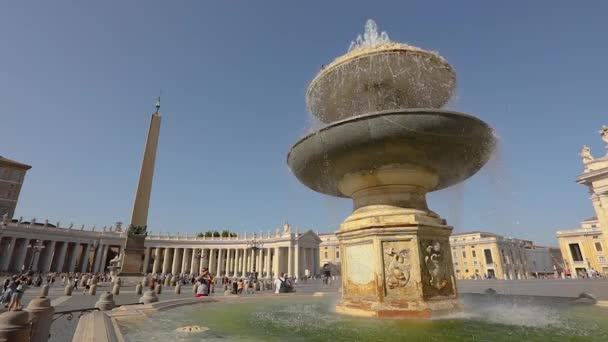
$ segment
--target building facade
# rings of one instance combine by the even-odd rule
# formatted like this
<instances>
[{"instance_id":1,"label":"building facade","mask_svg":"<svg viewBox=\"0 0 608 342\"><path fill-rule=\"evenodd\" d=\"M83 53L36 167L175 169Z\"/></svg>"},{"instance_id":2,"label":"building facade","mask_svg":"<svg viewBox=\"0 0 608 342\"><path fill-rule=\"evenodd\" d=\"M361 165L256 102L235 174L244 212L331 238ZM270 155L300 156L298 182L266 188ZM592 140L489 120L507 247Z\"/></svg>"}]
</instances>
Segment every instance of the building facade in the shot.
<instances>
[{"instance_id":1,"label":"building facade","mask_svg":"<svg viewBox=\"0 0 608 342\"><path fill-rule=\"evenodd\" d=\"M597 271L608 276L608 264L604 250L608 243L608 152L601 157L596 158L592 155L590 146L583 146L580 156L583 164L583 173L576 178L577 183L586 186L589 192L591 203L595 212L596 216L582 222L580 227L576 229L558 230L556 234L564 260L567 275L574 277L584 276ZM599 132L603 142L608 143L608 126L603 126Z\"/></svg>"},{"instance_id":2,"label":"building facade","mask_svg":"<svg viewBox=\"0 0 608 342\"><path fill-rule=\"evenodd\" d=\"M184 273L199 274L201 267L208 267L211 273L222 276L245 276L255 272L261 277L272 277L282 272L291 277L302 277L320 274L319 236L310 230L300 234L297 229L294 233L289 225L285 225L282 230L278 229L273 233L269 232L264 235L224 238L205 238L201 237L148 235L145 240L145 250L142 256L142 273L166 273L177 274ZM101 231L76 229L72 226L60 227L59 223L55 224L4 220L0 234L0 272L16 272L27 270L46 272L103 272L115 256L123 255L127 234L118 223L114 229Z\"/></svg>"},{"instance_id":3,"label":"building facade","mask_svg":"<svg viewBox=\"0 0 608 342\"><path fill-rule=\"evenodd\" d=\"M561 230L557 231L557 236L564 259L565 269L566 275L574 278L586 275L591 270L596 270L608 276L608 264L604 250L606 246L606 237L598 219L595 216L582 222L579 229Z\"/></svg>"},{"instance_id":4,"label":"building facade","mask_svg":"<svg viewBox=\"0 0 608 342\"><path fill-rule=\"evenodd\" d=\"M508 238L503 237L497 234L477 231L457 234L450 236L450 243L456 278L459 279L482 279L486 278L497 279L528 279L530 272L528 268L528 256L525 250L533 246L531 241Z\"/></svg>"},{"instance_id":5,"label":"building facade","mask_svg":"<svg viewBox=\"0 0 608 342\"><path fill-rule=\"evenodd\" d=\"M6 215L10 218L13 218L19 197L20 192L27 172L31 167L31 166L17 162L13 160L0 156L0 217Z\"/></svg>"}]
</instances>

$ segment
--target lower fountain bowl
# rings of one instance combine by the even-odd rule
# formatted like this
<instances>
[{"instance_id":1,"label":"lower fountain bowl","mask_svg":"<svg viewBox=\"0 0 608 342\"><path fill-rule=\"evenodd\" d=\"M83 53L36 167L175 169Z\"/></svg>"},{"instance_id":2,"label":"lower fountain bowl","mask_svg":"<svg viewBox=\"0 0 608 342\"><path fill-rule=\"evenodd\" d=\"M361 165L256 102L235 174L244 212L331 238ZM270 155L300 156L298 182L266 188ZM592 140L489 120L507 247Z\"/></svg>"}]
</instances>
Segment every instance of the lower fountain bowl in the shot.
<instances>
[{"instance_id":1,"label":"lower fountain bowl","mask_svg":"<svg viewBox=\"0 0 608 342\"><path fill-rule=\"evenodd\" d=\"M384 111L354 117L333 123L303 138L292 147L287 158L290 169L303 184L315 191L336 197L353 197L349 191L345 191L345 179L361 179L360 175L373 175L387 169L400 170L406 169L413 170L412 175L428 174L420 185L415 183L419 180L413 179L409 185L425 187L423 192L442 189L463 181L477 172L489 160L496 143L492 128L484 122L472 116L456 112L431 109L406 109L398 111Z\"/></svg>"}]
</instances>

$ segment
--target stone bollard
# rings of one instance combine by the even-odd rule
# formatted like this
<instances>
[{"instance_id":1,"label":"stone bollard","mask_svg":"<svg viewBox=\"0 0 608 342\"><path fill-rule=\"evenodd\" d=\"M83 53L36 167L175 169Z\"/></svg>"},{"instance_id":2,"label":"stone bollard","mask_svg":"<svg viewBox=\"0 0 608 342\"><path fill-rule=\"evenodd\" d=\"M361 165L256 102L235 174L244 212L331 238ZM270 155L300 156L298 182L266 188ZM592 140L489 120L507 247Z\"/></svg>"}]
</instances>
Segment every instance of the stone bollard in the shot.
<instances>
[{"instance_id":1,"label":"stone bollard","mask_svg":"<svg viewBox=\"0 0 608 342\"><path fill-rule=\"evenodd\" d=\"M113 298L113 294L109 292L106 292L100 296L99 300L95 303L95 307L102 311L112 310L115 306L115 303Z\"/></svg>"},{"instance_id":2,"label":"stone bollard","mask_svg":"<svg viewBox=\"0 0 608 342\"><path fill-rule=\"evenodd\" d=\"M143 277L141 283L142 287L147 287L149 284L148 278L147 277Z\"/></svg>"},{"instance_id":3,"label":"stone bollard","mask_svg":"<svg viewBox=\"0 0 608 342\"><path fill-rule=\"evenodd\" d=\"M31 334L31 326L28 311L17 310L19 311L10 311L0 314L0 341L21 342L29 342Z\"/></svg>"},{"instance_id":4,"label":"stone bollard","mask_svg":"<svg viewBox=\"0 0 608 342\"><path fill-rule=\"evenodd\" d=\"M98 284L92 284L89 289L89 295L94 295L92 296L96 295L97 285Z\"/></svg>"},{"instance_id":5,"label":"stone bollard","mask_svg":"<svg viewBox=\"0 0 608 342\"><path fill-rule=\"evenodd\" d=\"M171 277L167 276L165 279L164 285L166 286L170 286L171 284Z\"/></svg>"},{"instance_id":6,"label":"stone bollard","mask_svg":"<svg viewBox=\"0 0 608 342\"><path fill-rule=\"evenodd\" d=\"M175 294L181 294L181 285L179 284L178 283L175 287Z\"/></svg>"},{"instance_id":7,"label":"stone bollard","mask_svg":"<svg viewBox=\"0 0 608 342\"><path fill-rule=\"evenodd\" d=\"M32 329L31 334L31 342L44 342L48 341L54 312L54 308L51 306L51 302L49 298L41 296L33 299L29 303L28 307L26 309L29 313L29 318L31 322Z\"/></svg>"},{"instance_id":8,"label":"stone bollard","mask_svg":"<svg viewBox=\"0 0 608 342\"><path fill-rule=\"evenodd\" d=\"M138 283L135 288L135 291L137 295L142 295L142 284L140 283Z\"/></svg>"},{"instance_id":9,"label":"stone bollard","mask_svg":"<svg viewBox=\"0 0 608 342\"><path fill-rule=\"evenodd\" d=\"M119 295L120 293L120 285L117 283L115 283L112 289L112 294L115 295Z\"/></svg>"},{"instance_id":10,"label":"stone bollard","mask_svg":"<svg viewBox=\"0 0 608 342\"><path fill-rule=\"evenodd\" d=\"M44 297L48 296L49 289L49 285L43 285L41 289L41 296Z\"/></svg>"},{"instance_id":11,"label":"stone bollard","mask_svg":"<svg viewBox=\"0 0 608 342\"><path fill-rule=\"evenodd\" d=\"M73 288L71 285L66 285L66 286L64 290L64 295L69 296L73 295L72 294Z\"/></svg>"},{"instance_id":12,"label":"stone bollard","mask_svg":"<svg viewBox=\"0 0 608 342\"><path fill-rule=\"evenodd\" d=\"M175 276L172 276L171 279L170 284L171 286L175 286L177 284L177 280Z\"/></svg>"},{"instance_id":13,"label":"stone bollard","mask_svg":"<svg viewBox=\"0 0 608 342\"><path fill-rule=\"evenodd\" d=\"M162 289L163 285L159 283L159 285L158 283L155 287L155 292L156 294L160 294L162 293Z\"/></svg>"},{"instance_id":14,"label":"stone bollard","mask_svg":"<svg viewBox=\"0 0 608 342\"><path fill-rule=\"evenodd\" d=\"M144 304L148 304L156 302L159 300L155 292L156 291L149 290L144 293L144 295L140 298L139 302Z\"/></svg>"},{"instance_id":15,"label":"stone bollard","mask_svg":"<svg viewBox=\"0 0 608 342\"><path fill-rule=\"evenodd\" d=\"M196 294L197 292L198 287L195 283L193 286L193 294Z\"/></svg>"}]
</instances>

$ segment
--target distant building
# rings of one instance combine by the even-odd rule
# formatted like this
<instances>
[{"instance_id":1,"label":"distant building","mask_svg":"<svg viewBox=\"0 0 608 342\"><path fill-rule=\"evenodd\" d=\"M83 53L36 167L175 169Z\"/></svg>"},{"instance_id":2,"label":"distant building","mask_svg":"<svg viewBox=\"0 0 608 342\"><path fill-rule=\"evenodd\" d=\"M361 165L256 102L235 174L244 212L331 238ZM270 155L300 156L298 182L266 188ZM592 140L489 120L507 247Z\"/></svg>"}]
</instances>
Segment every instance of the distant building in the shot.
<instances>
[{"instance_id":1,"label":"distant building","mask_svg":"<svg viewBox=\"0 0 608 342\"><path fill-rule=\"evenodd\" d=\"M583 173L577 177L576 182L587 187L589 191L590 197L596 216L583 221L580 228L557 231L557 236L564 259L566 274L575 277L583 276L596 271L608 276L608 263L606 259L605 249L608 245L608 153L601 157L596 158L592 155L590 146L583 146L580 156L584 166ZM604 125L599 132L603 141L608 143L608 127Z\"/></svg>"},{"instance_id":2,"label":"distant building","mask_svg":"<svg viewBox=\"0 0 608 342\"><path fill-rule=\"evenodd\" d=\"M339 243L334 233L323 233L318 235L321 241L319 245L320 261L320 265L321 267L331 271L331 273L336 275L340 273L341 259L339 245Z\"/></svg>"},{"instance_id":3,"label":"distant building","mask_svg":"<svg viewBox=\"0 0 608 342\"><path fill-rule=\"evenodd\" d=\"M19 196L26 173L31 167L31 166L0 156L0 217L7 214L9 218L13 218Z\"/></svg>"},{"instance_id":4,"label":"distant building","mask_svg":"<svg viewBox=\"0 0 608 342\"><path fill-rule=\"evenodd\" d=\"M506 279L527 279L530 274L528 266L528 255L526 250L534 245L531 241L507 238L497 234L486 232L475 231L471 232L456 234L450 236L450 242L455 273L457 279L481 279L485 278Z\"/></svg>"}]
</instances>

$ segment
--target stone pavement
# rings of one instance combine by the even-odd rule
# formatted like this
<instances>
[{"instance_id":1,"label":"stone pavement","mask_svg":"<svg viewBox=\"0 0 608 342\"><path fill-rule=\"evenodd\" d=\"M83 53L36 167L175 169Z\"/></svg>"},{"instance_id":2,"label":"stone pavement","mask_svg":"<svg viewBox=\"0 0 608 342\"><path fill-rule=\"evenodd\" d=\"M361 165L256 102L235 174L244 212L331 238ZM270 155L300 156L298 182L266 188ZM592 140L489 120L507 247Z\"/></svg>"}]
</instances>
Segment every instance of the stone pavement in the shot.
<instances>
[{"instance_id":1,"label":"stone pavement","mask_svg":"<svg viewBox=\"0 0 608 342\"><path fill-rule=\"evenodd\" d=\"M516 295L546 296L565 297L576 297L582 292L587 292L591 293L599 300L604 301L608 300L608 279L599 278L601 279L540 279L518 280L461 280L456 283L460 293L482 293L490 287L496 290L499 294Z\"/></svg>"}]
</instances>

